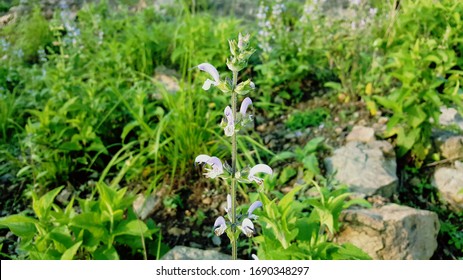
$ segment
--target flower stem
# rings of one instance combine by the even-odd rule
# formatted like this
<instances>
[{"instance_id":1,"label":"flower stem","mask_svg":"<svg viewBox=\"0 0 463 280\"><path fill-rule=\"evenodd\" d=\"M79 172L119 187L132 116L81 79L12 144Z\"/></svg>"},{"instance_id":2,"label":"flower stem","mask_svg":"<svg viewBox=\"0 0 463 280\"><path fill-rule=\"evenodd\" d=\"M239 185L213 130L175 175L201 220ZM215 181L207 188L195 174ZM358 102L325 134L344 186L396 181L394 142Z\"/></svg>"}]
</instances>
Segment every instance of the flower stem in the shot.
<instances>
[{"instance_id":1,"label":"flower stem","mask_svg":"<svg viewBox=\"0 0 463 280\"><path fill-rule=\"evenodd\" d=\"M231 207L232 217L232 227L233 237L231 241L232 251L232 256L233 260L237 260L237 239L235 234L237 229L236 224L236 187L237 185L235 173L236 173L236 166L237 146L236 133L233 133L232 138L232 158L231 167L232 171L231 182L231 193L232 203ZM232 109L233 119L236 120L237 98L235 88L237 84L237 80L238 72L233 70L232 99Z\"/></svg>"}]
</instances>

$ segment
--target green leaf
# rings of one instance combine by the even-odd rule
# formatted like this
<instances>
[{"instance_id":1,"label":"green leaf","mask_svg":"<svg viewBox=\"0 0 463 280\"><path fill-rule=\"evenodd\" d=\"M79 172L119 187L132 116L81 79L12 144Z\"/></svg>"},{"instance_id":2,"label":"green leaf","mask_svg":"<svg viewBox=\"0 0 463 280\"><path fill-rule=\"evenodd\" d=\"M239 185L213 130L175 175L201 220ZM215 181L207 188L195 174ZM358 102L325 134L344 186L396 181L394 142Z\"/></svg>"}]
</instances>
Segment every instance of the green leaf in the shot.
<instances>
[{"instance_id":1,"label":"green leaf","mask_svg":"<svg viewBox=\"0 0 463 280\"><path fill-rule=\"evenodd\" d=\"M295 187L282 198L278 204L278 207L283 211L288 207L289 207L294 200L294 198L295 194L301 190L302 186L301 187L300 185Z\"/></svg>"},{"instance_id":2,"label":"green leaf","mask_svg":"<svg viewBox=\"0 0 463 280\"><path fill-rule=\"evenodd\" d=\"M131 221L124 221L119 224L113 233L114 236L122 235L126 235L141 236L149 237L149 235L148 228L145 223L139 220L133 220Z\"/></svg>"},{"instance_id":3,"label":"green leaf","mask_svg":"<svg viewBox=\"0 0 463 280\"><path fill-rule=\"evenodd\" d=\"M35 213L39 219L40 220L45 217L47 216L48 212L50 209L55 198L63 188L63 186L54 189L50 191L38 199L34 196L33 203L33 208Z\"/></svg>"},{"instance_id":4,"label":"green leaf","mask_svg":"<svg viewBox=\"0 0 463 280\"><path fill-rule=\"evenodd\" d=\"M407 114L407 122L412 126L410 127L415 128L417 127L426 120L427 116L425 112L423 111L421 107L417 105L414 105L409 107L405 110Z\"/></svg>"},{"instance_id":5,"label":"green leaf","mask_svg":"<svg viewBox=\"0 0 463 280\"><path fill-rule=\"evenodd\" d=\"M38 224L38 220L22 215L18 214L16 215L12 215L0 218L0 228L8 228L16 235L24 239L29 239L33 238L37 231L36 225Z\"/></svg>"},{"instance_id":6,"label":"green leaf","mask_svg":"<svg viewBox=\"0 0 463 280\"><path fill-rule=\"evenodd\" d=\"M323 137L316 137L309 141L304 147L304 149L303 149L305 154L311 153L315 152L324 141L326 139Z\"/></svg>"},{"instance_id":7,"label":"green leaf","mask_svg":"<svg viewBox=\"0 0 463 280\"><path fill-rule=\"evenodd\" d=\"M110 248L102 247L98 248L94 253L93 256L95 260L119 260L119 256L116 250L113 246L109 247Z\"/></svg>"},{"instance_id":8,"label":"green leaf","mask_svg":"<svg viewBox=\"0 0 463 280\"><path fill-rule=\"evenodd\" d=\"M77 251L80 247L82 243L82 241L80 241L78 242L65 251L61 257L61 260L73 260L74 257L77 252Z\"/></svg>"},{"instance_id":9,"label":"green leaf","mask_svg":"<svg viewBox=\"0 0 463 280\"><path fill-rule=\"evenodd\" d=\"M315 175L320 174L320 172L318 160L315 154L310 154L303 159L304 168L305 168L310 172Z\"/></svg>"},{"instance_id":10,"label":"green leaf","mask_svg":"<svg viewBox=\"0 0 463 280\"><path fill-rule=\"evenodd\" d=\"M342 85L340 83L332 82L326 82L324 85L325 87L334 89L334 90L338 91L342 91Z\"/></svg>"},{"instance_id":11,"label":"green leaf","mask_svg":"<svg viewBox=\"0 0 463 280\"><path fill-rule=\"evenodd\" d=\"M293 158L296 156L295 153L287 151L285 151L278 154L274 157L273 157L269 163L271 165L276 162L282 161Z\"/></svg>"},{"instance_id":12,"label":"green leaf","mask_svg":"<svg viewBox=\"0 0 463 280\"><path fill-rule=\"evenodd\" d=\"M19 177L23 176L27 171L31 169L31 167L32 166L28 165L22 168L17 172L16 176Z\"/></svg>"}]
</instances>

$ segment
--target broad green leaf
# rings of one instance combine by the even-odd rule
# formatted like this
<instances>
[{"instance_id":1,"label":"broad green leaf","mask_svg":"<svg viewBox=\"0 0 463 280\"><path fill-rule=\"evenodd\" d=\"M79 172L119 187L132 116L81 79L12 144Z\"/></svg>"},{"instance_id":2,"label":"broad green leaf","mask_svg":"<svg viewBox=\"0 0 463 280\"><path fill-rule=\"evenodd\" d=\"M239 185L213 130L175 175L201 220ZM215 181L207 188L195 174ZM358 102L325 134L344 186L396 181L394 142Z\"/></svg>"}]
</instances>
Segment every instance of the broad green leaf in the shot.
<instances>
[{"instance_id":1,"label":"broad green leaf","mask_svg":"<svg viewBox=\"0 0 463 280\"><path fill-rule=\"evenodd\" d=\"M134 220L130 221L124 221L120 223L114 231L113 234L115 236L121 235L125 235L142 236L149 237L149 234L148 229L145 223L139 220Z\"/></svg>"},{"instance_id":2,"label":"broad green leaf","mask_svg":"<svg viewBox=\"0 0 463 280\"><path fill-rule=\"evenodd\" d=\"M74 257L77 252L77 251L82 243L82 241L80 241L78 242L65 251L61 257L61 260L73 260Z\"/></svg>"},{"instance_id":3,"label":"broad green leaf","mask_svg":"<svg viewBox=\"0 0 463 280\"><path fill-rule=\"evenodd\" d=\"M16 215L12 215L0 218L0 228L8 228L16 235L22 238L27 239L31 239L37 232L36 226L39 222L35 219L22 215L18 214Z\"/></svg>"},{"instance_id":4,"label":"broad green leaf","mask_svg":"<svg viewBox=\"0 0 463 280\"><path fill-rule=\"evenodd\" d=\"M307 156L303 159L303 161L304 167L310 172L315 175L320 174L320 171L317 156L316 158L315 154L311 154Z\"/></svg>"},{"instance_id":5,"label":"broad green leaf","mask_svg":"<svg viewBox=\"0 0 463 280\"><path fill-rule=\"evenodd\" d=\"M317 137L312 139L304 146L303 150L306 155L310 153L311 153L315 152L324 141L326 139L323 137Z\"/></svg>"}]
</instances>

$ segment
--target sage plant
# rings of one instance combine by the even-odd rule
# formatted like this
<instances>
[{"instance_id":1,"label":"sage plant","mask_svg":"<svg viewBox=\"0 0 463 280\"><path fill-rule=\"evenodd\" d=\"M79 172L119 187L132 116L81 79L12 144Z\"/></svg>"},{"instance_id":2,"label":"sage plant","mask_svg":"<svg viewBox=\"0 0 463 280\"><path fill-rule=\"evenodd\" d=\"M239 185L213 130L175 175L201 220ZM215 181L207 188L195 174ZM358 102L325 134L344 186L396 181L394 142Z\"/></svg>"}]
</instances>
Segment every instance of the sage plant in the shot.
<instances>
[{"instance_id":1,"label":"sage plant","mask_svg":"<svg viewBox=\"0 0 463 280\"><path fill-rule=\"evenodd\" d=\"M259 173L273 174L273 170L266 164L258 164L251 168L247 167L237 171L237 133L247 124L252 121L252 114L247 113L248 106L252 105L252 101L249 97L245 97L242 101L238 112L237 108L238 96L244 96L256 89L254 83L249 79L238 83L238 73L247 66L248 60L254 51L249 45L250 34L243 36L239 34L238 43L234 40L229 40L231 55L226 64L232 73L232 78L221 79L220 75L215 67L208 63L203 63L197 66L199 70L209 73L212 78L205 81L202 88L207 91L213 86L217 87L223 93L231 96L231 107L227 106L224 110L224 117L221 125L226 136L231 138L231 165L224 163L217 157L202 154L196 157L195 162L206 165L204 174L208 179L221 178L224 180L230 180L229 189L227 196L226 219L222 215L215 220L214 229L215 234L219 236L226 232L232 247L232 259L237 260L237 241L241 232L248 237L252 237L255 232L253 221L258 217L252 213L263 204L259 201L256 201L250 205L246 215L237 215L237 199L236 195L237 191L238 183L252 183L254 182L261 186L264 180L256 175Z\"/></svg>"}]
</instances>

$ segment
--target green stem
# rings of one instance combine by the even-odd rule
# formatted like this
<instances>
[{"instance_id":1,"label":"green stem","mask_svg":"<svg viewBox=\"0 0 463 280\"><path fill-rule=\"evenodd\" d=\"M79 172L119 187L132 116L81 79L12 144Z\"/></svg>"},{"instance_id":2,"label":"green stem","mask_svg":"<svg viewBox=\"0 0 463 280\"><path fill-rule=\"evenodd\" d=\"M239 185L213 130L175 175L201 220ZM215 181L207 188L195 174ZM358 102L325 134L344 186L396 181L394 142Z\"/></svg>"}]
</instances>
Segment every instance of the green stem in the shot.
<instances>
[{"instance_id":1,"label":"green stem","mask_svg":"<svg viewBox=\"0 0 463 280\"><path fill-rule=\"evenodd\" d=\"M233 133L232 138L232 158L231 167L232 171L231 186L231 193L232 203L231 207L232 217L232 238L231 242L232 248L232 256L233 260L237 260L237 239L235 234L237 229L236 224L236 186L237 184L235 175L236 171L237 142L236 137L236 133ZM232 109L233 119L236 120L236 115L237 99L236 95L235 88L237 84L237 80L238 72L233 70L233 75L232 102Z\"/></svg>"}]
</instances>

